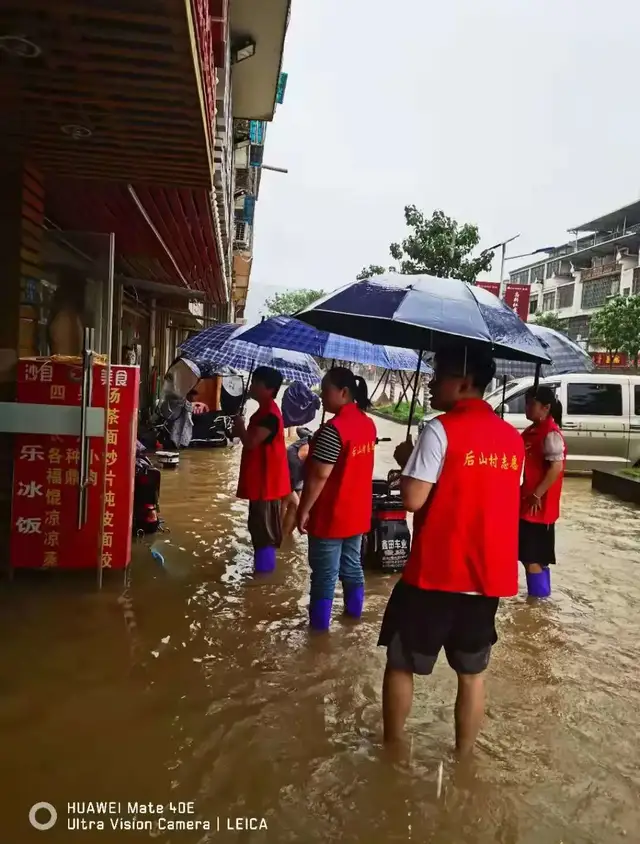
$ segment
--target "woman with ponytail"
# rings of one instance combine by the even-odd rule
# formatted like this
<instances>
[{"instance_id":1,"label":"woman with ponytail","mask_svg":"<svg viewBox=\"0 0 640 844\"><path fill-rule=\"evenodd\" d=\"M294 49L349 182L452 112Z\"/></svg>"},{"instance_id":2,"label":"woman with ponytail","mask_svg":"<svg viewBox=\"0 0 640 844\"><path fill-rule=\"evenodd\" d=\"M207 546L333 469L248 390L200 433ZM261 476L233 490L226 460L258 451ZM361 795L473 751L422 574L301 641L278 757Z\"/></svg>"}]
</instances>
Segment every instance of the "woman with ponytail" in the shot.
<instances>
[{"instance_id":1,"label":"woman with ponytail","mask_svg":"<svg viewBox=\"0 0 640 844\"><path fill-rule=\"evenodd\" d=\"M362 613L364 597L364 576L361 563L362 535L370 530L372 510L372 485L376 429L372 419L366 414L369 404L366 382L345 367L333 367L323 378L321 394L325 412L335 415L317 433L312 440L305 470L305 479L298 511L297 525L300 531L309 535L309 560L311 571L311 584L309 612L311 628L326 631L330 625L332 606L338 578L342 581L345 613L358 619Z\"/></svg>"},{"instance_id":2,"label":"woman with ponytail","mask_svg":"<svg viewBox=\"0 0 640 844\"><path fill-rule=\"evenodd\" d=\"M561 431L562 407L553 390L547 386L541 385L528 391L526 397L526 416L532 423L522 434L525 447L525 458L519 536L519 558L525 567L529 595L536 597L549 597L551 590L549 565L555 564L555 524L559 517L561 496L566 456L566 445Z\"/></svg>"}]
</instances>

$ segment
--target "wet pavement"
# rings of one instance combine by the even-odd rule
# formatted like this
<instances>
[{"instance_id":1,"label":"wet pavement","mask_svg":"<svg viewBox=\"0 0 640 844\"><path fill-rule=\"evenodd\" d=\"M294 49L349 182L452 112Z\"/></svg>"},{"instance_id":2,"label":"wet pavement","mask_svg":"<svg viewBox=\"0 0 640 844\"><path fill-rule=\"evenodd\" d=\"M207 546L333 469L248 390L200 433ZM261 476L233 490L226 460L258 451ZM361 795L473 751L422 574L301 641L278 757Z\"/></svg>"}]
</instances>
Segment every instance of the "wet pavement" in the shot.
<instances>
[{"instance_id":1,"label":"wet pavement","mask_svg":"<svg viewBox=\"0 0 640 844\"><path fill-rule=\"evenodd\" d=\"M396 766L383 756L380 738L380 687L384 655L375 648L380 617L394 579L369 575L366 610L361 624L347 623L336 614L330 636L310 637L307 627L307 576L304 539L296 537L282 550L275 575L253 580L244 506L233 497L239 450L183 453L178 471L162 475L161 506L170 533L153 538L165 559L164 569L151 557L148 540L135 545L130 600L121 601L122 579L112 575L100 595L90 584L62 577L18 579L0 590L2 841L24 843L150 839L165 842L426 842L466 844L583 844L638 840L640 781L636 742L640 731L640 678L637 666L640 594L639 511L592 492L587 480L567 479L552 601L530 606L523 596L504 603L499 615L499 637L488 679L488 717L473 765L457 768L451 753L454 677L442 660L431 679L419 682L409 729L413 737L410 763ZM164 828L135 832L112 828L110 821L129 814L128 802L163 804ZM122 801L112 815L90 815L76 805L76 819L104 820L106 829L68 830L69 802L110 801ZM48 832L33 831L27 821L29 807L40 800L56 805L59 822ZM379 445L377 475L392 467L392 444ZM201 828L192 832L167 830L167 820L199 820ZM267 829L228 830L246 818L265 819ZM379 435L402 438L400 427L378 420ZM443 762L443 787L437 796L439 762ZM156 818L138 810L138 821Z\"/></svg>"}]
</instances>

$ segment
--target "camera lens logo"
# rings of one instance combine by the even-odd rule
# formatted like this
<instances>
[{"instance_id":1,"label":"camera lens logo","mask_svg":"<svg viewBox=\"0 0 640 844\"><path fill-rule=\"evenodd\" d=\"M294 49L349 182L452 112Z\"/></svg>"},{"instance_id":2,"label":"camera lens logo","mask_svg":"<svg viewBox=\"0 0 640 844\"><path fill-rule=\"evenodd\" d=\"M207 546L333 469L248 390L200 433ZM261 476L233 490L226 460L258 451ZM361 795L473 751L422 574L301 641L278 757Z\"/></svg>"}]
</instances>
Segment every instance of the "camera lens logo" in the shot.
<instances>
[{"instance_id":1,"label":"camera lens logo","mask_svg":"<svg viewBox=\"0 0 640 844\"><path fill-rule=\"evenodd\" d=\"M47 802L38 802L31 807L28 817L30 825L38 830L43 831L51 829L57 823L57 812L54 806ZM37 818L38 813L41 813L41 817L48 816L46 820L42 821Z\"/></svg>"}]
</instances>

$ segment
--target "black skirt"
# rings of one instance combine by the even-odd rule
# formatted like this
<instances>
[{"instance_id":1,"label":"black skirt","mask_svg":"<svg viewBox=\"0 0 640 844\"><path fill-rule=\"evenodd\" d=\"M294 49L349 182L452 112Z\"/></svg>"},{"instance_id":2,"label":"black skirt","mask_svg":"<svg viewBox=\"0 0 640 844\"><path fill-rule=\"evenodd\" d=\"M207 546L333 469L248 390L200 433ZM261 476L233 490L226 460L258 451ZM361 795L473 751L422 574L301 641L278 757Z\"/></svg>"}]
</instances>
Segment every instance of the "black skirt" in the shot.
<instances>
[{"instance_id":1,"label":"black skirt","mask_svg":"<svg viewBox=\"0 0 640 844\"><path fill-rule=\"evenodd\" d=\"M542 566L548 566L556 563L555 550L555 525L530 522L522 519L519 523L519 561L525 565L536 564Z\"/></svg>"}]
</instances>

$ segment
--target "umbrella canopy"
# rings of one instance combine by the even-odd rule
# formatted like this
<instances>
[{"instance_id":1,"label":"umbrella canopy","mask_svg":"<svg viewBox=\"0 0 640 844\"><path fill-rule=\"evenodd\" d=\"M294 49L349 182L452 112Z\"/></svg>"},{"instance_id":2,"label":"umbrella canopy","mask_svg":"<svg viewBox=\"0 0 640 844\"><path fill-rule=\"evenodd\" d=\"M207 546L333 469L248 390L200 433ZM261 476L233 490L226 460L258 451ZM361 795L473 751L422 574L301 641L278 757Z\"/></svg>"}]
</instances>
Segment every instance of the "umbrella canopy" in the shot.
<instances>
[{"instance_id":1,"label":"umbrella canopy","mask_svg":"<svg viewBox=\"0 0 640 844\"><path fill-rule=\"evenodd\" d=\"M544 348L551 360L551 364L543 365L541 371L542 378L565 373L587 373L595 370L595 365L589 355L569 337L553 329L533 324L528 325L529 330L533 333ZM518 361L500 361L497 365L497 375L506 375L515 378L522 378L535 376L535 364Z\"/></svg>"},{"instance_id":2,"label":"umbrella canopy","mask_svg":"<svg viewBox=\"0 0 640 844\"><path fill-rule=\"evenodd\" d=\"M280 371L284 379L290 381L298 381L309 387L321 382L322 374L313 358L309 355L283 349L255 345L241 339L247 328L232 324L218 324L206 329L183 343L180 348L180 354L196 363L203 373L220 372L226 367L251 373L257 366L270 366Z\"/></svg>"},{"instance_id":3,"label":"umbrella canopy","mask_svg":"<svg viewBox=\"0 0 640 844\"><path fill-rule=\"evenodd\" d=\"M319 329L371 342L436 352L463 343L470 349L490 347L494 358L549 363L547 352L510 307L486 290L458 280L439 278L427 275L404 275L393 273L351 283L315 302L294 316Z\"/></svg>"},{"instance_id":4,"label":"umbrella canopy","mask_svg":"<svg viewBox=\"0 0 640 844\"><path fill-rule=\"evenodd\" d=\"M243 337L248 341L261 346L274 346L307 353L317 357L370 365L394 371L405 370L414 372L418 364L418 355L411 350L375 344L320 330L306 323L289 316L276 316L265 320L253 327L248 329ZM422 371L429 374L432 369L423 363Z\"/></svg>"}]
</instances>

